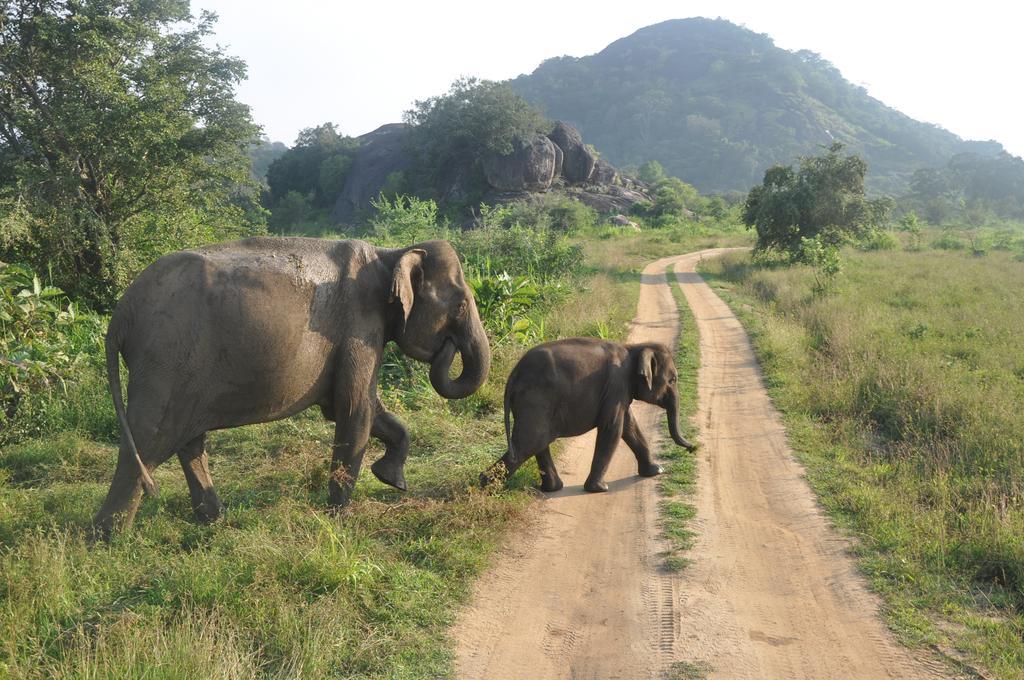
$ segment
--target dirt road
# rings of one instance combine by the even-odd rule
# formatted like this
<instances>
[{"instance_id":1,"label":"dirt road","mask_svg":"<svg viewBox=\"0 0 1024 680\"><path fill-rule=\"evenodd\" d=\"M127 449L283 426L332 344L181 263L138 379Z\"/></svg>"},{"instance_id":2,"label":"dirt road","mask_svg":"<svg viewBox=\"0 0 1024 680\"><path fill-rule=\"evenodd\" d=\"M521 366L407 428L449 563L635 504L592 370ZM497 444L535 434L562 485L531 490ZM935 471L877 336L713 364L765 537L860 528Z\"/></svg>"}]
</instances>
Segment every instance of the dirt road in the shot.
<instances>
[{"instance_id":1,"label":"dirt road","mask_svg":"<svg viewBox=\"0 0 1024 680\"><path fill-rule=\"evenodd\" d=\"M689 555L694 563L679 575L660 569L657 480L637 478L634 457L622 444L607 475L609 493L585 494L580 490L592 457L593 433L572 440L557 464L567 487L536 504L536 516L504 547L493 568L477 583L471 604L461 613L456 627L458 676L467 680L535 678L659 678L681 661L716 678L941 678L942 668L929 659L918 659L895 642L878 617L876 599L868 592L845 551L847 544L827 525L788 447L780 418L768 398L747 336L731 311L693 271L700 259L722 253L712 250L656 261L644 269L638 311L628 340L675 342L679 320L668 280L678 281L694 314L700 334L699 417L700 432L697 543ZM663 412L641 404L632 408L651 439L665 431Z\"/></svg>"}]
</instances>

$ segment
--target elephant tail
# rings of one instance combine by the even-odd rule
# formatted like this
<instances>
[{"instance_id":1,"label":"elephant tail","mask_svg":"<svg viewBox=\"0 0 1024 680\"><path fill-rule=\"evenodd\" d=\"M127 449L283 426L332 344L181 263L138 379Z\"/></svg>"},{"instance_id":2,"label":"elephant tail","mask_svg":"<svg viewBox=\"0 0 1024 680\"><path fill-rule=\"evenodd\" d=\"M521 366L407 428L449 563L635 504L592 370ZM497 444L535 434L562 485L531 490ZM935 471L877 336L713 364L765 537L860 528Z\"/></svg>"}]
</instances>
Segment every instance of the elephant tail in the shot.
<instances>
[{"instance_id":1,"label":"elephant tail","mask_svg":"<svg viewBox=\"0 0 1024 680\"><path fill-rule=\"evenodd\" d=\"M154 496L158 493L156 484L140 457L128 421L122 394L119 360L120 348L120 336L113 327L107 334L105 341L107 372L109 389L122 431L141 474L143 486L147 493Z\"/></svg>"}]
</instances>

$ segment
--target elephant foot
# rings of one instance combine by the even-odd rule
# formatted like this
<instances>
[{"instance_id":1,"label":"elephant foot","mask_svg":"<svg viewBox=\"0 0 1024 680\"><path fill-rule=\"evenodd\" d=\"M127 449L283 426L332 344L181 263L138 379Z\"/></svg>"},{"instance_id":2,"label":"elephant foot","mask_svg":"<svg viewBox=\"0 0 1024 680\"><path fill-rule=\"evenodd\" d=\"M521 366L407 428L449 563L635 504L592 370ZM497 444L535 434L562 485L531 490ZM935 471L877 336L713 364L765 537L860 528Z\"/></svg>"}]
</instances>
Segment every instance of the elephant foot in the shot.
<instances>
[{"instance_id":1,"label":"elephant foot","mask_svg":"<svg viewBox=\"0 0 1024 680\"><path fill-rule=\"evenodd\" d=\"M371 471L380 481L401 491L407 491L407 484L405 479L402 465L389 462L385 456L371 465Z\"/></svg>"},{"instance_id":2,"label":"elephant foot","mask_svg":"<svg viewBox=\"0 0 1024 680\"><path fill-rule=\"evenodd\" d=\"M647 463L649 464L640 465L638 469L638 474L643 477L653 477L661 474L665 471L660 465L653 463Z\"/></svg>"},{"instance_id":3,"label":"elephant foot","mask_svg":"<svg viewBox=\"0 0 1024 680\"><path fill-rule=\"evenodd\" d=\"M225 511L225 507L215 493L210 491L201 504L193 508L195 519L202 524L210 524L222 517Z\"/></svg>"},{"instance_id":4,"label":"elephant foot","mask_svg":"<svg viewBox=\"0 0 1024 680\"><path fill-rule=\"evenodd\" d=\"M542 476L541 484L539 486L540 490L546 492L556 492L564 488L564 484L561 479L557 477L553 478L550 478L546 476Z\"/></svg>"},{"instance_id":5,"label":"elephant foot","mask_svg":"<svg viewBox=\"0 0 1024 680\"><path fill-rule=\"evenodd\" d=\"M584 485L584 489L586 492L593 493L607 492L609 489L608 485L602 481L596 481L587 480Z\"/></svg>"},{"instance_id":6,"label":"elephant foot","mask_svg":"<svg viewBox=\"0 0 1024 680\"><path fill-rule=\"evenodd\" d=\"M354 484L347 483L343 485L334 480L330 480L328 490L328 511L335 512L341 510L350 503L352 494L354 489Z\"/></svg>"}]
</instances>

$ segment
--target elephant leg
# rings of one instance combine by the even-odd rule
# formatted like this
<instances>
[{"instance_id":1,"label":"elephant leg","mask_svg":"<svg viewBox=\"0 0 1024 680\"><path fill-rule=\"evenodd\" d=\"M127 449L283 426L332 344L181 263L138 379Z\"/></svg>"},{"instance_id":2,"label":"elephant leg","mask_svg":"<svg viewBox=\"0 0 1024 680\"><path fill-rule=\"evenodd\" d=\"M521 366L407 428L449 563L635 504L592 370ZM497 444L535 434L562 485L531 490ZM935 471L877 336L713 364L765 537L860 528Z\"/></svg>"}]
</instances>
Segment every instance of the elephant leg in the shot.
<instances>
[{"instance_id":1,"label":"elephant leg","mask_svg":"<svg viewBox=\"0 0 1024 680\"><path fill-rule=\"evenodd\" d=\"M632 414L627 410L625 417L622 438L633 452L638 464L638 475L646 477L651 477L663 473L662 467L653 461L650 448L646 439Z\"/></svg>"},{"instance_id":2,"label":"elephant leg","mask_svg":"<svg viewBox=\"0 0 1024 680\"><path fill-rule=\"evenodd\" d=\"M141 503L142 495L142 477L137 463L127 442L127 435L122 432L117 465L106 499L93 520L93 532L99 538L107 540L115 529L126 529L131 525ZM167 436L133 418L129 412L129 423L141 458L147 470L151 473L163 462L173 454L174 445Z\"/></svg>"},{"instance_id":3,"label":"elephant leg","mask_svg":"<svg viewBox=\"0 0 1024 680\"><path fill-rule=\"evenodd\" d=\"M409 449L409 438L407 430L394 414L386 411L378 398L377 403L377 412L371 427L371 435L385 444L386 449L384 455L371 466L371 471L382 482L403 491L407 491L407 486L403 471Z\"/></svg>"},{"instance_id":4,"label":"elephant leg","mask_svg":"<svg viewBox=\"0 0 1024 680\"><path fill-rule=\"evenodd\" d=\"M348 355L335 379L334 396L335 435L328 487L328 505L336 510L349 504L359 474L376 413L376 378L381 355L373 353L372 344L358 338L351 338L338 349L344 355Z\"/></svg>"},{"instance_id":5,"label":"elephant leg","mask_svg":"<svg viewBox=\"0 0 1024 680\"><path fill-rule=\"evenodd\" d=\"M622 438L624 420L624 416L620 413L609 419L603 424L598 426L594 456L590 472L584 484L584 490L590 492L604 492L608 490L608 486L604 481L604 476L619 442Z\"/></svg>"},{"instance_id":6,"label":"elephant leg","mask_svg":"<svg viewBox=\"0 0 1024 680\"><path fill-rule=\"evenodd\" d=\"M536 458L541 477L541 490L547 492L552 492L561 490L564 485L557 472L551 454L549 445L536 454Z\"/></svg>"},{"instance_id":7,"label":"elephant leg","mask_svg":"<svg viewBox=\"0 0 1024 680\"><path fill-rule=\"evenodd\" d=\"M528 458L547 448L552 439L547 433L529 428L527 424L534 420L525 416L521 418L517 416L511 435L511 446L499 460L480 476L480 484L485 487L497 480L510 478Z\"/></svg>"},{"instance_id":8,"label":"elephant leg","mask_svg":"<svg viewBox=\"0 0 1024 680\"><path fill-rule=\"evenodd\" d=\"M207 523L215 521L223 514L224 507L213 487L212 479L209 470L208 457L205 447L205 432L191 440L177 453L189 488L194 515L199 523Z\"/></svg>"}]
</instances>

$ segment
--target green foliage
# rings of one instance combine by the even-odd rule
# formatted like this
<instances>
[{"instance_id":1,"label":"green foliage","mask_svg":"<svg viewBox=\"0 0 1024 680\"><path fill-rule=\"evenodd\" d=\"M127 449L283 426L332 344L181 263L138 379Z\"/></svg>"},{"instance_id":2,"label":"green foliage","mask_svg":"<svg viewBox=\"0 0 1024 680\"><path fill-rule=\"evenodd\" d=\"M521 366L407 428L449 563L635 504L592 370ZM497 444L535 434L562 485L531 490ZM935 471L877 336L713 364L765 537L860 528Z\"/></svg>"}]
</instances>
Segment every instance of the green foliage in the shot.
<instances>
[{"instance_id":1,"label":"green foliage","mask_svg":"<svg viewBox=\"0 0 1024 680\"><path fill-rule=\"evenodd\" d=\"M272 214L270 224L274 231L281 233L301 231L304 224L326 225L327 213L341 192L349 173L358 144L357 140L339 133L334 123L325 123L319 126L303 129L298 135L295 146L286 150L269 165L266 177L269 190L265 200ZM304 197L307 208L300 208L297 196Z\"/></svg>"},{"instance_id":2,"label":"green foliage","mask_svg":"<svg viewBox=\"0 0 1024 680\"><path fill-rule=\"evenodd\" d=\"M399 195L390 200L383 194L371 203L377 212L370 222L371 232L379 244L400 247L422 241L440 238L446 238L450 235L446 226L440 222L436 203L432 200L423 200L416 197Z\"/></svg>"},{"instance_id":3,"label":"green foliage","mask_svg":"<svg viewBox=\"0 0 1024 680\"><path fill-rule=\"evenodd\" d=\"M273 162L287 151L288 147L282 142L272 142L264 136L259 141L251 145L248 150L248 154L252 164L251 173L254 179L265 184L267 174L269 167Z\"/></svg>"},{"instance_id":4,"label":"green foliage","mask_svg":"<svg viewBox=\"0 0 1024 680\"><path fill-rule=\"evenodd\" d=\"M819 235L812 238L802 237L799 254L799 260L814 267L815 275L814 292L818 294L825 294L832 291L835 283L835 279L842 269L842 264L837 245L824 242Z\"/></svg>"},{"instance_id":5,"label":"green foliage","mask_svg":"<svg viewBox=\"0 0 1024 680\"><path fill-rule=\"evenodd\" d=\"M60 289L43 285L39 277L25 266L0 264L0 444L8 443L23 435L35 426L41 402L45 402L55 394L59 398L67 396L67 382L74 379L93 358L101 355L104 325L101 319L68 300Z\"/></svg>"},{"instance_id":6,"label":"green foliage","mask_svg":"<svg viewBox=\"0 0 1024 680\"><path fill-rule=\"evenodd\" d=\"M456 173L465 166L474 177L467 183L479 186L482 174L478 161L488 152L503 155L511 154L519 144L539 134L550 132L552 125L538 110L529 104L505 84L473 78L461 78L453 83L447 93L415 102L413 108L405 112L405 122L410 125L409 144L414 160L410 173L418 193L426 195L436 190L439 178L446 173Z\"/></svg>"},{"instance_id":7,"label":"green foliage","mask_svg":"<svg viewBox=\"0 0 1024 680\"><path fill-rule=\"evenodd\" d=\"M482 208L476 221L479 226L497 225L510 227L516 224L533 229L545 230L549 229L568 235L585 232L593 228L597 221L597 212L592 208L566 195L552 192L532 196L526 199L505 204L498 208Z\"/></svg>"},{"instance_id":8,"label":"green foliage","mask_svg":"<svg viewBox=\"0 0 1024 680\"><path fill-rule=\"evenodd\" d=\"M541 292L528 276L513 277L504 271L496 275L479 275L469 278L468 282L473 289L478 310L491 336L493 344L501 344L510 338L523 345L538 340L538 333L542 334L542 330L529 316L540 301Z\"/></svg>"},{"instance_id":9,"label":"green foliage","mask_svg":"<svg viewBox=\"0 0 1024 680\"><path fill-rule=\"evenodd\" d=\"M640 165L637 173L638 179L652 185L666 178L666 175L663 166L657 160L651 160Z\"/></svg>"},{"instance_id":10,"label":"green foliage","mask_svg":"<svg viewBox=\"0 0 1024 680\"><path fill-rule=\"evenodd\" d=\"M900 244L898 239L890 232L884 229L878 228L873 228L856 243L856 247L861 250L867 251L890 250L894 250L898 248Z\"/></svg>"},{"instance_id":11,"label":"green foliage","mask_svg":"<svg viewBox=\"0 0 1024 680\"><path fill-rule=\"evenodd\" d=\"M246 149L258 134L247 107L233 99L233 86L245 76L244 63L206 45L212 33L213 14L192 18L186 1L76 3L15 1L6 3L0 15L0 232L6 232L0 257L50 270L58 286L99 306L109 305L121 287L143 266L167 251L262 231L263 215L255 202L257 185L251 178Z\"/></svg>"},{"instance_id":12,"label":"green foliage","mask_svg":"<svg viewBox=\"0 0 1024 680\"><path fill-rule=\"evenodd\" d=\"M572 244L562 235L549 229L530 229L517 224L507 228L491 226L465 231L458 238L456 245L468 269L485 274L496 274L504 271L527 275L544 284L581 272L583 261L582 251L579 245Z\"/></svg>"},{"instance_id":13,"label":"green foliage","mask_svg":"<svg viewBox=\"0 0 1024 680\"><path fill-rule=\"evenodd\" d=\"M1004 152L995 154L961 153L953 156L944 167L927 167L916 170L913 175L909 192L901 201L908 208L920 211L932 224L941 225L956 220L964 221L973 226L980 226L997 218L1010 219L1024 219L1024 160Z\"/></svg>"},{"instance_id":14,"label":"green foliage","mask_svg":"<svg viewBox=\"0 0 1024 680\"><path fill-rule=\"evenodd\" d=\"M848 240L862 237L883 224L891 206L887 199L867 200L864 190L865 162L856 155L842 156L842 144L834 143L823 156L801 158L799 171L790 166L775 166L766 171L763 183L751 189L744 206L743 221L749 227L755 227L757 234L757 250L776 250L797 258L801 256L803 240L819 238L826 244L839 245Z\"/></svg>"},{"instance_id":15,"label":"green foliage","mask_svg":"<svg viewBox=\"0 0 1024 680\"><path fill-rule=\"evenodd\" d=\"M902 217L898 223L898 227L900 231L908 234L909 239L908 250L920 250L922 241L922 226L917 214L912 211Z\"/></svg>"},{"instance_id":16,"label":"green foliage","mask_svg":"<svg viewBox=\"0 0 1024 680\"><path fill-rule=\"evenodd\" d=\"M476 78L461 78L453 83L446 94L417 101L405 115L406 122L412 126L417 151L441 163L453 154L468 152L476 156L487 150L500 155L513 153L516 143L550 131L551 125L538 110L531 106L506 85Z\"/></svg>"}]
</instances>

